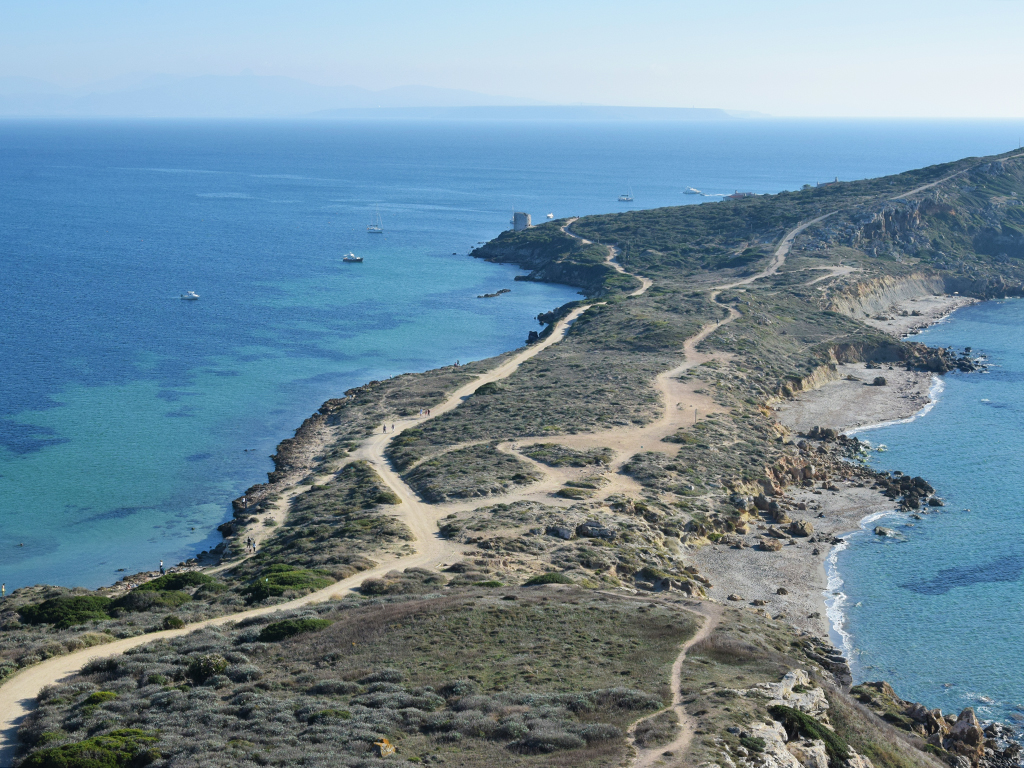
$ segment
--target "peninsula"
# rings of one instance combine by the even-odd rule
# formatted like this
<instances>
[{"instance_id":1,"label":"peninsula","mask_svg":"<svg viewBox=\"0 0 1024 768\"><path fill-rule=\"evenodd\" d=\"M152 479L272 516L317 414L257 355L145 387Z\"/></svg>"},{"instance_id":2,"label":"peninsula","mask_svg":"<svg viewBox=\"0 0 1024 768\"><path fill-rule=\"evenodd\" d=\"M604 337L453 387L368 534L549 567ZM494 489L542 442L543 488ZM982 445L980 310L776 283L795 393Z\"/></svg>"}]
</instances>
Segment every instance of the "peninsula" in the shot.
<instances>
[{"instance_id":1,"label":"peninsula","mask_svg":"<svg viewBox=\"0 0 1024 768\"><path fill-rule=\"evenodd\" d=\"M388 765L920 767L1016 765L1019 748L1007 726L902 700L883 680L854 686L845 658L828 641L823 564L837 538L870 513L898 505L923 515L942 504L939 480L874 472L861 462L866 446L842 430L911 414L925 405L931 376L977 367L968 354L909 341L914 331L967 302L1024 293L1024 155L962 159L893 176L712 203L560 220L494 238L472 256L529 269L526 279L578 285L585 298L538 317L544 328L524 347L496 358L368 383L327 402L277 449L274 472L236 501L220 546L162 574L137 574L99 591L39 586L17 590L0 607L0 766L110 766Z\"/></svg>"}]
</instances>

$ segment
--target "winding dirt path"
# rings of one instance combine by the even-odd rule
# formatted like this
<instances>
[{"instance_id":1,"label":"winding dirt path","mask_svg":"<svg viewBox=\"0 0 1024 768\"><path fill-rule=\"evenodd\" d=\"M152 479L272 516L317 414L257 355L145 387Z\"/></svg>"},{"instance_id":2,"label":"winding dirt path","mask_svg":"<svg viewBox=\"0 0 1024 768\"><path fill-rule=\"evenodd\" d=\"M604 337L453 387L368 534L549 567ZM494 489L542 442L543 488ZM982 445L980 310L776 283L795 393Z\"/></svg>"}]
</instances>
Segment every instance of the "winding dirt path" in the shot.
<instances>
[{"instance_id":1,"label":"winding dirt path","mask_svg":"<svg viewBox=\"0 0 1024 768\"><path fill-rule=\"evenodd\" d=\"M627 735L638 752L632 763L632 768L651 768L669 757L678 758L683 756L696 730L697 721L687 713L682 703L681 684L682 667L689 649L709 636L719 624L724 610L721 606L705 603L698 609L689 609L706 617L704 623L695 635L684 643L678 656L672 666L671 677L672 703L667 707L637 721L631 726ZM669 710L675 711L679 721L679 734L669 744L647 749L635 746L635 732L640 723L653 718Z\"/></svg>"},{"instance_id":2,"label":"winding dirt path","mask_svg":"<svg viewBox=\"0 0 1024 768\"><path fill-rule=\"evenodd\" d=\"M651 279L627 272L618 260L621 251L616 247L611 245L604 245L608 250L608 255L605 262L613 267L618 273L631 276L637 279L641 282L641 286L630 293L629 296L637 296L642 294L648 290L654 283ZM565 224L560 227L561 231L570 237L579 241L585 244L594 244L594 242L570 231L569 228L574 222L578 220L578 217L574 217L567 220Z\"/></svg>"},{"instance_id":3,"label":"winding dirt path","mask_svg":"<svg viewBox=\"0 0 1024 768\"><path fill-rule=\"evenodd\" d=\"M431 505L422 501L391 468L383 454L394 436L425 421L421 418L396 419L394 431L381 432L365 439L346 461L367 460L402 501L396 508L398 519L410 527L418 543L415 554L384 557L379 565L340 581L324 589L286 603L239 612L191 624L183 628L150 633L54 657L16 673L0 687L0 766L11 766L17 745L17 728L32 708L41 689L71 676L91 660L111 656L156 640L176 638L201 628L220 626L245 618L293 609L348 594L367 579L382 575L396 567L437 567L460 557L460 546L439 537L436 521L452 510L452 505ZM611 442L618 453L611 469L617 471L634 453L648 444L653 446L691 420L693 411L719 409L709 398L692 391L696 385L679 381L679 376L688 369L724 355L700 352L696 349L711 333L740 315L730 307L726 319L708 324L684 343L684 363L657 376L656 385L666 404L662 417L647 426L608 431L600 434L544 438L543 442L558 442L566 446L605 447ZM441 404L431 409L431 419L456 408L480 386L509 377L524 362L564 338L571 323L589 307L581 305L560 321L548 336L459 388ZM795 227L782 239L765 271L740 281L714 288L711 295L713 301L720 292L775 274L784 263L795 236L830 213ZM285 516L289 500L309 486L293 486L279 504L273 515ZM628 274L615 259L618 252L610 245L607 261L623 274ZM649 290L653 281L640 277L641 286L629 295L638 296ZM529 492L501 497L506 503L526 496ZM673 670L673 702L677 696L676 666ZM699 639L701 632L682 651Z\"/></svg>"}]
</instances>

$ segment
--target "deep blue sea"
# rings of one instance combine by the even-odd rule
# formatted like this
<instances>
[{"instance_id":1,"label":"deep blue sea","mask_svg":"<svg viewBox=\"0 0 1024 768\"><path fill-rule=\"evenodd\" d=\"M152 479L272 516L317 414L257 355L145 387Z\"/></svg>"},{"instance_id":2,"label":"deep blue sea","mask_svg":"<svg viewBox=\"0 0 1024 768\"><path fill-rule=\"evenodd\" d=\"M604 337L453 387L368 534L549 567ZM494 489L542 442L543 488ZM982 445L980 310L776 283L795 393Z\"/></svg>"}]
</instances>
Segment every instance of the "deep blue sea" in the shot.
<instances>
[{"instance_id":1,"label":"deep blue sea","mask_svg":"<svg viewBox=\"0 0 1024 768\"><path fill-rule=\"evenodd\" d=\"M450 122L0 123L0 579L11 589L35 582L96 586L117 580L119 567L132 572L183 559L220 541L213 528L230 516L229 502L273 467L267 456L321 402L369 379L489 356L521 345L538 314L576 297L569 287L512 282L518 269L473 261L467 251L505 229L513 208L542 217L624 210L616 196L632 188L637 208L713 201L681 193L690 186L718 195L735 191L774 192L824 180L870 177L1015 147L1023 124L1006 122L737 121L717 123L462 123ZM985 552L1011 547L1006 523L987 534ZM961 547L934 534L940 561ZM365 232L378 206L387 234ZM960 493L922 466L957 506ZM942 433L942 450L958 451L960 436ZM350 250L366 259L362 265L342 265L340 257ZM978 634L993 638L1008 625L978 625ZM500 299L477 300L477 294L511 287ZM188 289L202 295L196 303L178 299Z\"/></svg>"},{"instance_id":2,"label":"deep blue sea","mask_svg":"<svg viewBox=\"0 0 1024 768\"><path fill-rule=\"evenodd\" d=\"M980 716L1024 723L1024 601L1021 596L1024 579L1024 413L1021 396L1024 381L1024 301L1010 299L965 307L914 339L935 346L972 347L972 354L986 356L991 366L985 373L947 373L933 390L934 407L912 421L856 433L886 451L872 453L871 465L880 470L896 470L927 478L947 504L917 520L899 513L863 523L863 530L848 537L849 546L837 556L841 608L857 681L887 679L902 696L950 712L972 705ZM873 535L876 524L897 531L899 539Z\"/></svg>"}]
</instances>

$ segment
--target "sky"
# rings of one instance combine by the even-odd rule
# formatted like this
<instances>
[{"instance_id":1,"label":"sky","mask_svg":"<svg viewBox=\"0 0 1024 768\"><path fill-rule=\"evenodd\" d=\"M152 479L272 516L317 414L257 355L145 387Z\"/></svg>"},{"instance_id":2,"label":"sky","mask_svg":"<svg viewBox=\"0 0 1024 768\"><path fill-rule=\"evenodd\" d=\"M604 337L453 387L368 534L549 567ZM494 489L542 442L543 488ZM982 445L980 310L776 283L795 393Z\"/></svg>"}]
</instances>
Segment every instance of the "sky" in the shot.
<instances>
[{"instance_id":1,"label":"sky","mask_svg":"<svg viewBox=\"0 0 1024 768\"><path fill-rule=\"evenodd\" d=\"M1024 26L1024 0L859 0L735 0L695 2L688 0L518 0L512 3L452 0L377 0L360 2L315 0L0 0L0 77L25 77L73 87L143 75L281 75L323 85L353 85L377 90L401 85L424 85L565 104L726 108L756 111L778 116L1024 118L1024 54L1018 37Z\"/></svg>"}]
</instances>

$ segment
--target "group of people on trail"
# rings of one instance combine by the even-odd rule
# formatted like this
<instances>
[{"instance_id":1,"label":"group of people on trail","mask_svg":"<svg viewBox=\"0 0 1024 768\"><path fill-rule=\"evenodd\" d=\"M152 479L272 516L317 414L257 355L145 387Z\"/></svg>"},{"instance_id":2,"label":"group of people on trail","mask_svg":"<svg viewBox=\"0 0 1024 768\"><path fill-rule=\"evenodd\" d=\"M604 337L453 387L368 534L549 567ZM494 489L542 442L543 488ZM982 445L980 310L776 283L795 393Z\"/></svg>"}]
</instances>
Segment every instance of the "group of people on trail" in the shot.
<instances>
[{"instance_id":1,"label":"group of people on trail","mask_svg":"<svg viewBox=\"0 0 1024 768\"><path fill-rule=\"evenodd\" d=\"M257 546L255 540L250 537L247 537L246 542L246 548L248 552L255 554L257 551Z\"/></svg>"},{"instance_id":2,"label":"group of people on trail","mask_svg":"<svg viewBox=\"0 0 1024 768\"><path fill-rule=\"evenodd\" d=\"M430 409L425 409L421 408L419 412L419 416L421 417L425 416L429 417L430 415Z\"/></svg>"},{"instance_id":3,"label":"group of people on trail","mask_svg":"<svg viewBox=\"0 0 1024 768\"><path fill-rule=\"evenodd\" d=\"M387 424L383 424L383 432L384 434L388 433L388 428ZM395 432L395 426L393 423L391 426L391 432Z\"/></svg>"}]
</instances>

